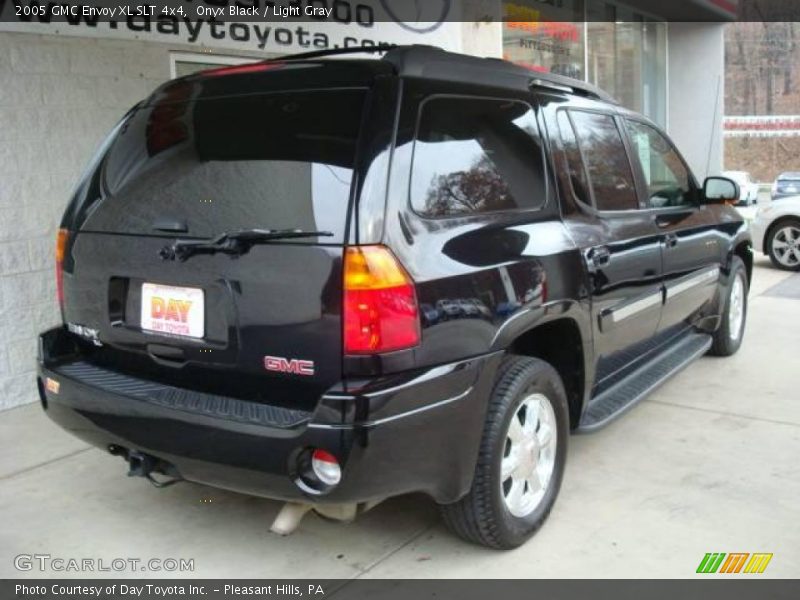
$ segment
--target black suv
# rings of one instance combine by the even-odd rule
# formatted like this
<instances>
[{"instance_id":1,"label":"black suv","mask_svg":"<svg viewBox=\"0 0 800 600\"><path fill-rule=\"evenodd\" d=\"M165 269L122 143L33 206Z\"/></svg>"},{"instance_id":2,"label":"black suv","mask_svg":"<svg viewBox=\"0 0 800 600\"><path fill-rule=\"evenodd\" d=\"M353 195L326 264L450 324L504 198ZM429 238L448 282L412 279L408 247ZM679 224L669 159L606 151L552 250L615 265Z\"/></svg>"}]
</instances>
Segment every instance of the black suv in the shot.
<instances>
[{"instance_id":1,"label":"black suv","mask_svg":"<svg viewBox=\"0 0 800 600\"><path fill-rule=\"evenodd\" d=\"M540 527L554 503L562 480L570 431L594 431L636 403L657 385L704 353L731 355L741 344L752 263L750 238L736 209L737 185L728 179L709 178L701 188L673 144L655 125L588 84L495 60L463 56L428 47L400 47L380 58L323 60L309 55L208 71L168 82L125 115L94 158L65 213L57 244L57 284L64 325L41 335L38 384L43 407L52 419L79 437L128 460L131 475L143 475L160 485L181 479L319 507L356 507L409 492L425 492L441 505L448 526L469 540L497 548L517 547Z\"/></svg>"}]
</instances>

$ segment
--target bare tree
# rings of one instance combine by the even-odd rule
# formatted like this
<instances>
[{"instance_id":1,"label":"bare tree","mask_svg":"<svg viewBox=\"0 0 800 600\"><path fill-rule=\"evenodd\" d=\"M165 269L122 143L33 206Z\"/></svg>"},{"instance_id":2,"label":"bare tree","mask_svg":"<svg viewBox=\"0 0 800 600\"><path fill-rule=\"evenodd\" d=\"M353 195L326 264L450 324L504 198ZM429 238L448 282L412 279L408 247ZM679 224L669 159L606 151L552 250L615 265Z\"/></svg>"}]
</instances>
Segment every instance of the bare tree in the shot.
<instances>
[{"instance_id":1,"label":"bare tree","mask_svg":"<svg viewBox=\"0 0 800 600\"><path fill-rule=\"evenodd\" d=\"M786 30L787 50L783 55L783 95L786 96L792 94L792 78L795 61L794 60L797 48L795 33L795 22L783 23Z\"/></svg>"}]
</instances>

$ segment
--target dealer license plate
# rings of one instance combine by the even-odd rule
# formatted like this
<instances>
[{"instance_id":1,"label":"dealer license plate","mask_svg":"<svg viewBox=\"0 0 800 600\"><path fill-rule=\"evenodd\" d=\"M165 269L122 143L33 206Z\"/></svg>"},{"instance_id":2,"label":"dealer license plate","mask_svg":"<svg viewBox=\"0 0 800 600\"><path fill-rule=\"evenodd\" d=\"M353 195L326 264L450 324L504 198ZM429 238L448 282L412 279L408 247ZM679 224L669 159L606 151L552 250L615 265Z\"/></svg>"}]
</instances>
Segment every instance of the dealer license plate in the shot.
<instances>
[{"instance_id":1,"label":"dealer license plate","mask_svg":"<svg viewBox=\"0 0 800 600\"><path fill-rule=\"evenodd\" d=\"M204 334L204 291L198 288L179 287L149 283L143 283L141 298L141 329L148 331L197 338L202 338Z\"/></svg>"}]
</instances>

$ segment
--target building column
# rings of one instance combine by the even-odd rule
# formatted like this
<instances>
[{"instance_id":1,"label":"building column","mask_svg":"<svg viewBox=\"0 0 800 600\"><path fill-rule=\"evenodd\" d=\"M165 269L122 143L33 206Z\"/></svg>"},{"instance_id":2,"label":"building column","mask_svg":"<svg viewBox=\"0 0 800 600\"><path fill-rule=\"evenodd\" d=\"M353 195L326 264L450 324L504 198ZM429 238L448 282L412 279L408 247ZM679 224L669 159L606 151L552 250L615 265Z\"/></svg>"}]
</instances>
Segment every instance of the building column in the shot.
<instances>
[{"instance_id":1,"label":"building column","mask_svg":"<svg viewBox=\"0 0 800 600\"><path fill-rule=\"evenodd\" d=\"M671 22L668 26L668 132L682 152L696 176L702 181L706 176L720 173L723 168L723 141L724 87L724 23L691 23Z\"/></svg>"}]
</instances>

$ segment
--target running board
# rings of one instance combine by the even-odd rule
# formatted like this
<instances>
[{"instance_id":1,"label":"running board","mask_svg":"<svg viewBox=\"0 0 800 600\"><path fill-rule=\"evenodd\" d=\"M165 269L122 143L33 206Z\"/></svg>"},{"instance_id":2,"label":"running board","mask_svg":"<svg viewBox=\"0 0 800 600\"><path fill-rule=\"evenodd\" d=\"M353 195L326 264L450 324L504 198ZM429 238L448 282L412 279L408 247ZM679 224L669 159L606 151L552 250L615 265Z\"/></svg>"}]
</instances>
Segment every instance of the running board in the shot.
<instances>
[{"instance_id":1,"label":"running board","mask_svg":"<svg viewBox=\"0 0 800 600\"><path fill-rule=\"evenodd\" d=\"M581 433L592 432L604 426L634 406L656 388L672 376L706 353L712 343L711 335L699 333L690 333L676 342L627 377L592 399L576 430Z\"/></svg>"}]
</instances>

